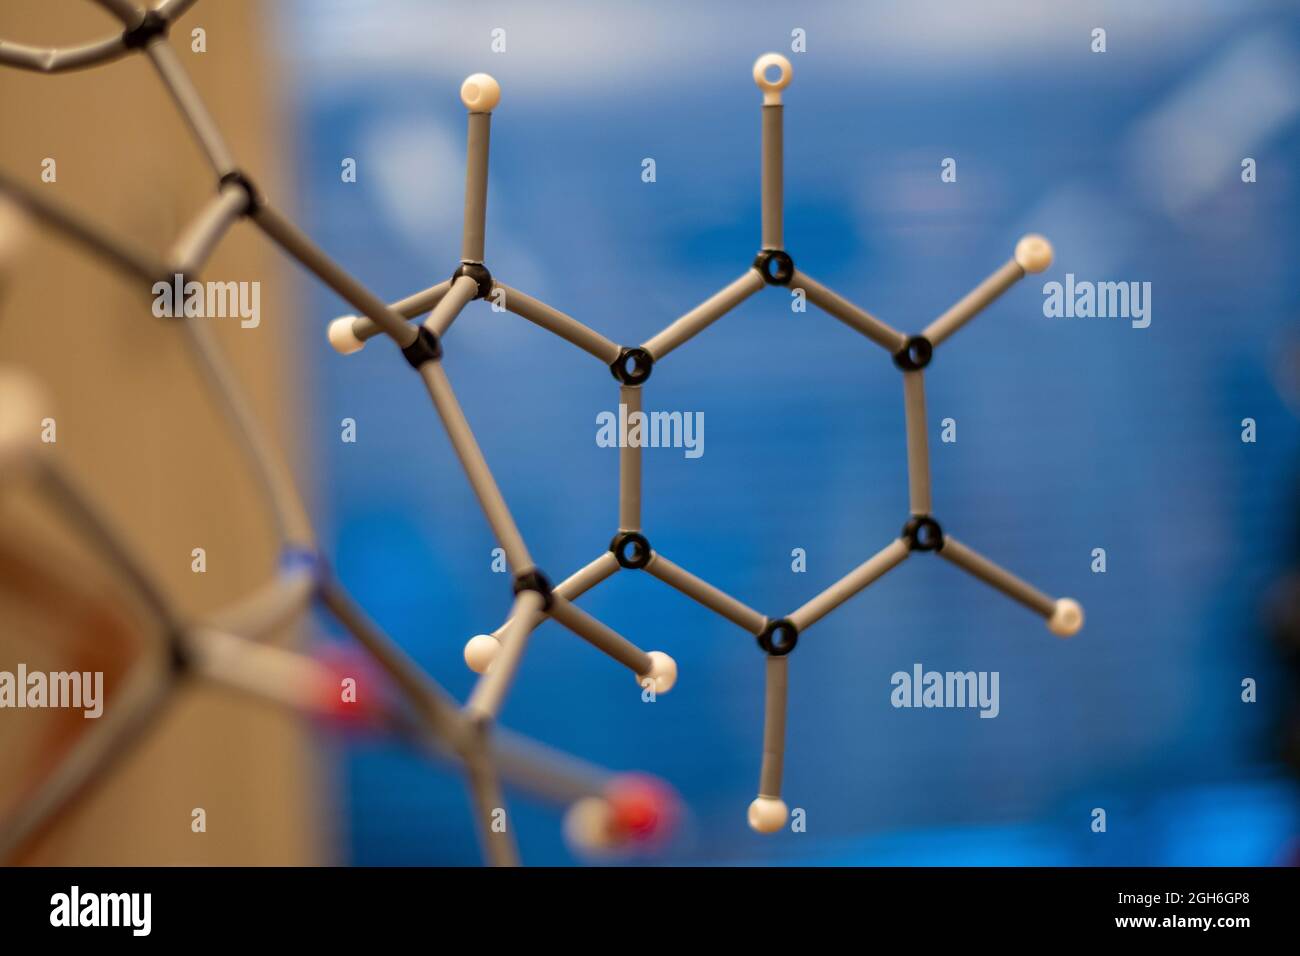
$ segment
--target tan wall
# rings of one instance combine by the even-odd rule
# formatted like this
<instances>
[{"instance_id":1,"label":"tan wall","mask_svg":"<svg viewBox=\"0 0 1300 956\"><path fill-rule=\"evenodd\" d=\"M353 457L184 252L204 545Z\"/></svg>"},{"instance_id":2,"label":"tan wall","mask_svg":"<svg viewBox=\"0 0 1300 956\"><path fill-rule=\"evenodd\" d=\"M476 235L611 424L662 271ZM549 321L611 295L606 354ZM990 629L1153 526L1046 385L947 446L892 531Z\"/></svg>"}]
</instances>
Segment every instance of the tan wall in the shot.
<instances>
[{"instance_id":1,"label":"tan wall","mask_svg":"<svg viewBox=\"0 0 1300 956\"><path fill-rule=\"evenodd\" d=\"M41 376L54 398L59 454L186 613L201 614L252 590L271 575L275 558L270 528L245 463L209 401L178 331L150 314L149 303L105 266L47 231L36 229L25 244L15 277L0 298L0 362L19 365ZM293 720L213 691L189 691L143 748L38 849L33 861L44 863L298 863L321 859L315 777L308 737ZM51 77L0 67L0 168L160 253L215 188L212 174L146 59L135 56L88 71ZM262 37L266 8L244 0L206 0L185 15L171 36L236 157L270 195L283 195L277 89ZM253 330L215 319L219 342L277 442L293 439L299 406L286 288L292 270L248 224L239 224L216 253L204 276L262 282L262 326ZM0 6L0 37L39 45L79 42L120 28L89 0L5 0ZM191 53L188 36L196 25L207 29L208 53ZM191 548L206 547L209 571L200 576L189 569ZM208 833L190 833L190 810L201 805L207 811ZM58 183L40 183L43 158L57 160Z\"/></svg>"}]
</instances>

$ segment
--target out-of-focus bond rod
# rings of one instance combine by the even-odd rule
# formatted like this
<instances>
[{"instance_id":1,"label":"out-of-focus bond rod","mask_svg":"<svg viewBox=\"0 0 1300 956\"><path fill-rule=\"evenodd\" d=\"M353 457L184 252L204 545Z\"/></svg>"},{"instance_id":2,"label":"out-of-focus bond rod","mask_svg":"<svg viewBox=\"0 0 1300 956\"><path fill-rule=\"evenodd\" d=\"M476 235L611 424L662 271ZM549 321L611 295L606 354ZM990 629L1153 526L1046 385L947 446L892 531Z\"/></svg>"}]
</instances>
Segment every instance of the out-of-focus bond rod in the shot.
<instances>
[{"instance_id":1,"label":"out-of-focus bond rod","mask_svg":"<svg viewBox=\"0 0 1300 956\"><path fill-rule=\"evenodd\" d=\"M626 440L627 435L620 435L619 462L619 503L618 528L625 531L639 531L641 526L642 478L643 450L640 443L634 444ZM632 414L641 412L643 408L642 386L621 385L620 390L620 423L629 420Z\"/></svg>"},{"instance_id":2,"label":"out-of-focus bond rod","mask_svg":"<svg viewBox=\"0 0 1300 956\"><path fill-rule=\"evenodd\" d=\"M932 513L931 486L926 415L926 401L923 372L918 369L903 372L909 488L910 510L913 515L928 515Z\"/></svg>"},{"instance_id":3,"label":"out-of-focus bond rod","mask_svg":"<svg viewBox=\"0 0 1300 956\"><path fill-rule=\"evenodd\" d=\"M320 602L348 632L371 654L412 705L427 721L431 730L454 751L462 742L462 730L466 725L453 698L412 660L398 644L375 624L336 580L325 580L320 587Z\"/></svg>"},{"instance_id":4,"label":"out-of-focus bond rod","mask_svg":"<svg viewBox=\"0 0 1300 956\"><path fill-rule=\"evenodd\" d=\"M169 639L180 630L179 622L170 604L145 568L131 551L124 539L111 525L81 489L76 486L59 465L52 460L42 460L40 489L61 509L68 515L81 532L106 559L108 564L126 579L139 597L163 624Z\"/></svg>"},{"instance_id":5,"label":"out-of-focus bond rod","mask_svg":"<svg viewBox=\"0 0 1300 956\"><path fill-rule=\"evenodd\" d=\"M164 0L154 9L162 18L170 23L177 19L194 6L197 0Z\"/></svg>"},{"instance_id":6,"label":"out-of-focus bond rod","mask_svg":"<svg viewBox=\"0 0 1300 956\"><path fill-rule=\"evenodd\" d=\"M218 406L229 422L267 500L280 544L307 547L314 546L315 534L296 486L277 446L270 442L258 418L252 414L243 391L237 384L213 338L211 327L205 322L180 319L181 325L192 354Z\"/></svg>"},{"instance_id":7,"label":"out-of-focus bond rod","mask_svg":"<svg viewBox=\"0 0 1300 956\"><path fill-rule=\"evenodd\" d=\"M162 34L152 38L145 46L145 50L217 175L222 176L235 171L235 163L220 131L210 115L190 77L182 65L174 50Z\"/></svg>"},{"instance_id":8,"label":"out-of-focus bond rod","mask_svg":"<svg viewBox=\"0 0 1300 956\"><path fill-rule=\"evenodd\" d=\"M129 52L120 33L100 40L74 46L58 47L37 47L15 42L0 40L0 64L28 70L52 74L88 68L120 59Z\"/></svg>"},{"instance_id":9,"label":"out-of-focus bond rod","mask_svg":"<svg viewBox=\"0 0 1300 956\"><path fill-rule=\"evenodd\" d=\"M762 123L762 169L761 173L762 249L781 250L783 246L783 116L782 91L792 80L792 66L786 57L769 52L755 62L753 70L754 81L763 92Z\"/></svg>"},{"instance_id":10,"label":"out-of-focus bond rod","mask_svg":"<svg viewBox=\"0 0 1300 956\"><path fill-rule=\"evenodd\" d=\"M195 5L200 0L163 0L155 9L161 18L169 23L185 15L186 11Z\"/></svg>"},{"instance_id":11,"label":"out-of-focus bond rod","mask_svg":"<svg viewBox=\"0 0 1300 956\"><path fill-rule=\"evenodd\" d=\"M538 591L524 590L517 596L508 621L499 640L501 645L500 651L495 655L492 665L478 680L465 706L465 712L470 719L479 722L496 720L506 694L516 674L532 631L546 618L542 611L545 599Z\"/></svg>"},{"instance_id":12,"label":"out-of-focus bond rod","mask_svg":"<svg viewBox=\"0 0 1300 956\"><path fill-rule=\"evenodd\" d=\"M539 797L563 804L571 803L577 799L602 793L614 775L607 770L498 726L492 731L489 744L493 758L503 778L509 785L521 787Z\"/></svg>"},{"instance_id":13,"label":"out-of-focus bond rod","mask_svg":"<svg viewBox=\"0 0 1300 956\"><path fill-rule=\"evenodd\" d=\"M465 80L461 88L461 99L468 111L467 157L464 216L461 257L463 262L482 263L484 258L491 113L500 100L500 87L496 80L487 74L473 74Z\"/></svg>"},{"instance_id":14,"label":"out-of-focus bond rod","mask_svg":"<svg viewBox=\"0 0 1300 956\"><path fill-rule=\"evenodd\" d=\"M145 12L132 0L95 0L93 1L117 18L129 29L138 25L144 18Z\"/></svg>"},{"instance_id":15,"label":"out-of-focus bond rod","mask_svg":"<svg viewBox=\"0 0 1300 956\"><path fill-rule=\"evenodd\" d=\"M461 275L453 281L448 291L434 307L423 324L436 336L441 337L465 308L478 294L478 284L472 277Z\"/></svg>"},{"instance_id":16,"label":"out-of-focus bond rod","mask_svg":"<svg viewBox=\"0 0 1300 956\"><path fill-rule=\"evenodd\" d=\"M674 349L696 335L764 287L765 283L761 273L751 267L741 276L701 304L679 318L641 346L656 360L661 359Z\"/></svg>"},{"instance_id":17,"label":"out-of-focus bond rod","mask_svg":"<svg viewBox=\"0 0 1300 956\"><path fill-rule=\"evenodd\" d=\"M229 229L244 213L248 204L248 195L241 185L227 182L216 196L209 200L173 244L168 260L174 272L189 276L203 268L213 251Z\"/></svg>"},{"instance_id":18,"label":"out-of-focus bond rod","mask_svg":"<svg viewBox=\"0 0 1300 956\"><path fill-rule=\"evenodd\" d=\"M337 691L333 673L328 667L312 657L277 646L250 641L243 636L204 626L190 629L183 635L187 663L198 676L253 698L301 714L318 714L326 707L329 696Z\"/></svg>"},{"instance_id":19,"label":"out-of-focus bond rod","mask_svg":"<svg viewBox=\"0 0 1300 956\"><path fill-rule=\"evenodd\" d=\"M285 571L250 594L225 607L206 618L201 626L212 630L236 635L248 641L258 641L274 634L294 621L309 607L316 590L315 575L305 567L300 566Z\"/></svg>"},{"instance_id":20,"label":"out-of-focus bond rod","mask_svg":"<svg viewBox=\"0 0 1300 956\"><path fill-rule=\"evenodd\" d=\"M621 350L617 344L564 313L499 281L494 283L494 297L498 289L503 297L504 308L547 330L589 353L608 365L618 359Z\"/></svg>"},{"instance_id":21,"label":"out-of-focus bond rod","mask_svg":"<svg viewBox=\"0 0 1300 956\"><path fill-rule=\"evenodd\" d=\"M645 566L645 570L660 580L754 635L762 632L767 623L767 617L677 565L656 551Z\"/></svg>"},{"instance_id":22,"label":"out-of-focus bond rod","mask_svg":"<svg viewBox=\"0 0 1300 956\"><path fill-rule=\"evenodd\" d=\"M908 545L903 539L896 539L862 564L791 614L786 618L802 632L846 602L906 559L910 553Z\"/></svg>"},{"instance_id":23,"label":"out-of-focus bond rod","mask_svg":"<svg viewBox=\"0 0 1300 956\"><path fill-rule=\"evenodd\" d=\"M139 666L127 684L119 689L92 732L84 733L48 776L44 777L34 791L26 794L4 821L0 834L0 861L14 862L98 781L110 773L118 759L131 751L140 740L157 727L162 712L176 686L174 676L169 672L157 673L157 668Z\"/></svg>"},{"instance_id":24,"label":"out-of-focus bond rod","mask_svg":"<svg viewBox=\"0 0 1300 956\"><path fill-rule=\"evenodd\" d=\"M128 242L110 233L79 215L62 208L4 172L0 172L0 192L7 196L15 205L48 224L61 233L122 270L152 283L166 275L166 265L150 252L138 249Z\"/></svg>"},{"instance_id":25,"label":"out-of-focus bond rod","mask_svg":"<svg viewBox=\"0 0 1300 956\"><path fill-rule=\"evenodd\" d=\"M514 867L520 864L517 846L513 835L514 827L507 813L497 771L491 759L489 728L485 725L475 729L478 743L465 753L465 763L476 823L483 852L488 864L497 867Z\"/></svg>"},{"instance_id":26,"label":"out-of-focus bond rod","mask_svg":"<svg viewBox=\"0 0 1300 956\"><path fill-rule=\"evenodd\" d=\"M405 349L418 337L418 330L340 267L291 222L266 203L258 203L251 213L253 220L269 237L354 307L367 316L399 345Z\"/></svg>"},{"instance_id":27,"label":"out-of-focus bond rod","mask_svg":"<svg viewBox=\"0 0 1300 956\"><path fill-rule=\"evenodd\" d=\"M1042 272L1050 266L1053 256L1051 244L1043 236L1031 234L1023 237L1018 243L1013 257L927 327L922 334L934 347L948 338L1027 274Z\"/></svg>"},{"instance_id":28,"label":"out-of-focus bond rod","mask_svg":"<svg viewBox=\"0 0 1300 956\"><path fill-rule=\"evenodd\" d=\"M466 419L440 361L423 362L418 371L423 379L473 490L498 542L503 549L511 569L517 574L532 570L533 563L526 546Z\"/></svg>"}]
</instances>

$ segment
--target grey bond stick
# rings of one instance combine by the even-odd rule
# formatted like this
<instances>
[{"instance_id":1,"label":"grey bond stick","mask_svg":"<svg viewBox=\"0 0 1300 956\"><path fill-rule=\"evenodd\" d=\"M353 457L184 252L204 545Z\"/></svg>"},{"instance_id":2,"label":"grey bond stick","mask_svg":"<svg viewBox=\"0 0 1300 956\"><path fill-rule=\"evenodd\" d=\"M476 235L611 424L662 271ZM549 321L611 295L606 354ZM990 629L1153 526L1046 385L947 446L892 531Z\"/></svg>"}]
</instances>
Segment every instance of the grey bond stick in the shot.
<instances>
[{"instance_id":1,"label":"grey bond stick","mask_svg":"<svg viewBox=\"0 0 1300 956\"><path fill-rule=\"evenodd\" d=\"M251 213L254 222L290 255L352 305L369 318L401 347L406 348L418 338L418 332L373 293L367 289L334 262L295 226L269 206L259 204Z\"/></svg>"},{"instance_id":2,"label":"grey bond stick","mask_svg":"<svg viewBox=\"0 0 1300 956\"><path fill-rule=\"evenodd\" d=\"M466 705L466 711L476 720L495 719L502 705L506 692L513 681L531 633L543 620L544 597L536 591L524 591L517 596L511 614L499 640L501 647L491 668L479 678Z\"/></svg>"},{"instance_id":3,"label":"grey bond stick","mask_svg":"<svg viewBox=\"0 0 1300 956\"><path fill-rule=\"evenodd\" d=\"M765 616L675 564L656 551L644 568L647 572L747 631L758 635L768 623Z\"/></svg>"},{"instance_id":4,"label":"grey bond stick","mask_svg":"<svg viewBox=\"0 0 1300 956\"><path fill-rule=\"evenodd\" d=\"M782 248L783 236L783 164L782 105L763 106L762 217L762 245L763 249L778 250Z\"/></svg>"},{"instance_id":5,"label":"grey bond stick","mask_svg":"<svg viewBox=\"0 0 1300 956\"><path fill-rule=\"evenodd\" d=\"M423 379L462 467L499 544L502 548L511 567L520 573L533 569L533 563L526 546L464 415L440 362L434 360L423 363L418 370Z\"/></svg>"},{"instance_id":6,"label":"grey bond stick","mask_svg":"<svg viewBox=\"0 0 1300 956\"><path fill-rule=\"evenodd\" d=\"M1025 271L1016 259L1012 258L942 315L933 321L921 334L935 346L949 337L967 322L999 297L1025 275Z\"/></svg>"},{"instance_id":7,"label":"grey bond stick","mask_svg":"<svg viewBox=\"0 0 1300 956\"><path fill-rule=\"evenodd\" d=\"M794 288L804 290L808 300L821 309L893 353L906 346L906 337L867 312L800 271L794 270L790 285Z\"/></svg>"},{"instance_id":8,"label":"grey bond stick","mask_svg":"<svg viewBox=\"0 0 1300 956\"><path fill-rule=\"evenodd\" d=\"M199 271L231 226L242 217L248 199L242 188L235 184L230 183L222 187L217 196L210 200L175 242L168 259L175 273L188 275Z\"/></svg>"},{"instance_id":9,"label":"grey bond stick","mask_svg":"<svg viewBox=\"0 0 1300 956\"><path fill-rule=\"evenodd\" d=\"M641 527L642 461L642 447L621 440L619 452L619 501L618 526L620 531L639 531ZM643 411L642 400L642 387L623 385L620 389L620 404L624 405L629 419L633 414Z\"/></svg>"},{"instance_id":10,"label":"grey bond stick","mask_svg":"<svg viewBox=\"0 0 1300 956\"><path fill-rule=\"evenodd\" d=\"M762 220L761 239L762 249L779 250L783 248L783 107L779 97L782 87L776 87L770 103L767 96L762 109L762 121L761 214ZM777 61L763 65L763 71L777 70L780 75L778 82L788 85L791 76Z\"/></svg>"},{"instance_id":11,"label":"grey bond stick","mask_svg":"<svg viewBox=\"0 0 1300 956\"><path fill-rule=\"evenodd\" d=\"M788 691L788 656L769 655L766 662L763 749L759 779L758 796L750 810L751 823L757 830L768 816L779 814L783 820L788 813L781 798L785 744Z\"/></svg>"},{"instance_id":12,"label":"grey bond stick","mask_svg":"<svg viewBox=\"0 0 1300 956\"><path fill-rule=\"evenodd\" d=\"M464 217L461 256L462 262L479 263L484 262L485 242L485 229L491 112L496 102L488 102L493 96L486 86L482 88L476 86L471 94L476 105L485 105L486 109L480 111L472 108L468 118L467 155ZM462 87L462 96L467 95Z\"/></svg>"},{"instance_id":13,"label":"grey bond stick","mask_svg":"<svg viewBox=\"0 0 1300 956\"><path fill-rule=\"evenodd\" d=\"M964 570L1039 614L1049 618L1054 614L1057 602L1009 572L968 548L950 536L945 536L940 555Z\"/></svg>"},{"instance_id":14,"label":"grey bond stick","mask_svg":"<svg viewBox=\"0 0 1300 956\"><path fill-rule=\"evenodd\" d=\"M224 176L236 169L234 160L220 132L207 110L173 49L161 33L146 43L145 50L199 143L210 164L218 176Z\"/></svg>"},{"instance_id":15,"label":"grey bond stick","mask_svg":"<svg viewBox=\"0 0 1300 956\"><path fill-rule=\"evenodd\" d=\"M932 511L926 416L926 407L923 372L918 369L903 372L910 509L913 515L927 515Z\"/></svg>"},{"instance_id":16,"label":"grey bond stick","mask_svg":"<svg viewBox=\"0 0 1300 956\"><path fill-rule=\"evenodd\" d=\"M425 327L437 336L441 337L460 314L464 307L478 295L478 285L472 278L462 275L455 279L447 292L432 309L424 323Z\"/></svg>"},{"instance_id":17,"label":"grey bond stick","mask_svg":"<svg viewBox=\"0 0 1300 956\"><path fill-rule=\"evenodd\" d=\"M655 670L653 658L607 626L584 612L562 597L554 595L550 616L574 633L631 670L638 676L650 675Z\"/></svg>"},{"instance_id":18,"label":"grey bond stick","mask_svg":"<svg viewBox=\"0 0 1300 956\"><path fill-rule=\"evenodd\" d=\"M506 309L551 332L594 356L608 366L619 358L620 349L618 345L564 313L499 281L494 284L494 292L498 289L503 297L503 304Z\"/></svg>"},{"instance_id":19,"label":"grey bond stick","mask_svg":"<svg viewBox=\"0 0 1300 956\"><path fill-rule=\"evenodd\" d=\"M902 539L896 539L847 575L789 615L788 619L798 631L802 632L863 590L906 559L911 553L907 542Z\"/></svg>"},{"instance_id":20,"label":"grey bond stick","mask_svg":"<svg viewBox=\"0 0 1300 956\"><path fill-rule=\"evenodd\" d=\"M629 669L660 694L672 688L677 665L663 652L642 650L569 602L622 569L644 569L758 638L767 665L764 746L758 797L749 807L749 824L762 833L780 830L789 816L781 795L789 655L803 632L917 551L934 551L1046 617L1053 633L1069 637L1083 625L1078 603L1044 595L946 535L931 514L922 373L938 345L1027 273L1043 272L1053 259L1050 244L1040 236L1023 237L1013 259L918 335L905 335L795 268L783 237L783 92L793 76L789 60L775 53L757 60L753 77L763 94L761 168L762 219L759 254L740 277L638 347L622 347L554 308L493 280L484 263L490 117L501 96L498 84L484 73L467 78L460 93L468 114L465 211L461 263L452 278L388 305L353 278L262 198L236 165L163 34L191 0L168 0L124 35L80 47L47 49L0 43L0 62L49 73L114 59L144 48L222 182L220 197L203 210L173 247L173 259L184 264L205 262L236 209L358 311L330 323L328 340L341 353L355 352L378 333L389 335L424 381L471 486L515 574L516 608L494 635L478 635L466 647L466 662L482 675L472 705L462 709L379 631L317 564L311 564L318 599L378 661L420 718L420 740L432 753L456 756L468 771L480 829L500 807L498 775L556 799L577 800L570 812L605 789L609 776L496 727L494 721L532 629L549 615ZM619 530L606 552L554 589L533 563L442 369L442 336L471 300L501 293L506 308L608 363L628 407L642 408L642 389L656 363L766 285L802 289L811 303L890 352L905 378L911 515L900 537L785 618L768 618L655 553L641 529L640 456L620 452ZM52 204L0 173L0 192L120 269L154 282L167 265ZM279 623L301 594L293 564L269 590L235 606L229 617L256 632ZM245 441L246 455L264 471L263 483L288 540L303 535L281 477L269 464L263 441ZM248 417L231 379L206 372L237 433ZM494 841L484 829L485 852L493 863L515 862L512 841ZM110 0L130 24L136 16L128 0ZM199 335L195 354L218 359L209 342ZM427 312L430 318L418 327L407 322Z\"/></svg>"},{"instance_id":21,"label":"grey bond stick","mask_svg":"<svg viewBox=\"0 0 1300 956\"><path fill-rule=\"evenodd\" d=\"M763 277L751 268L734 281L643 344L642 348L656 360L662 359L670 352L702 331L763 287Z\"/></svg>"}]
</instances>

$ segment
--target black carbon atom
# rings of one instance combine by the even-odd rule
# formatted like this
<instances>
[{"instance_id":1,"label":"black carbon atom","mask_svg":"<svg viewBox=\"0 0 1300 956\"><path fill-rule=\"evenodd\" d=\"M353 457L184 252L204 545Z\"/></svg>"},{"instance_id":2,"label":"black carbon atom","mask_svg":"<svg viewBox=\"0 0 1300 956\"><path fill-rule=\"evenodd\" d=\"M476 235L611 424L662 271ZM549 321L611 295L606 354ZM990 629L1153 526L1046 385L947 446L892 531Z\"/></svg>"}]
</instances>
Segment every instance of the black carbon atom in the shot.
<instances>
[{"instance_id":1,"label":"black carbon atom","mask_svg":"<svg viewBox=\"0 0 1300 956\"><path fill-rule=\"evenodd\" d=\"M943 548L944 538L941 527L938 522L928 515L914 515L908 520L903 529L901 535L907 542L910 550L926 552L931 551L938 551Z\"/></svg>"},{"instance_id":2,"label":"black carbon atom","mask_svg":"<svg viewBox=\"0 0 1300 956\"><path fill-rule=\"evenodd\" d=\"M553 589L549 578L536 567L528 571L515 576L513 587L513 592L516 596L525 590L538 592L543 598L543 610L549 610L553 602Z\"/></svg>"},{"instance_id":3,"label":"black carbon atom","mask_svg":"<svg viewBox=\"0 0 1300 956\"><path fill-rule=\"evenodd\" d=\"M242 214L250 215L260 207L263 201L259 192L249 177L242 170L233 170L221 176L219 180L219 187L223 187L228 184L236 185L243 190L246 196L246 204Z\"/></svg>"},{"instance_id":4,"label":"black carbon atom","mask_svg":"<svg viewBox=\"0 0 1300 956\"><path fill-rule=\"evenodd\" d=\"M786 656L796 647L799 632L796 626L787 619L782 618L769 621L757 638L759 646L770 655L777 656Z\"/></svg>"},{"instance_id":5,"label":"black carbon atom","mask_svg":"<svg viewBox=\"0 0 1300 956\"><path fill-rule=\"evenodd\" d=\"M124 31L122 38L123 45L131 50L144 48L154 38L167 35L169 25L166 19L155 10L148 10L136 26Z\"/></svg>"},{"instance_id":6,"label":"black carbon atom","mask_svg":"<svg viewBox=\"0 0 1300 956\"><path fill-rule=\"evenodd\" d=\"M467 276L475 280L477 284L477 290L476 299L486 299L491 293L493 285L493 280L489 271L482 263L472 262L462 262L450 278L453 283L461 276Z\"/></svg>"},{"instance_id":7,"label":"black carbon atom","mask_svg":"<svg viewBox=\"0 0 1300 956\"><path fill-rule=\"evenodd\" d=\"M438 337L430 330L423 325L418 328L417 337L412 343L401 350L403 355L411 366L417 370L427 362L439 359L442 354L441 347Z\"/></svg>"},{"instance_id":8,"label":"black carbon atom","mask_svg":"<svg viewBox=\"0 0 1300 956\"><path fill-rule=\"evenodd\" d=\"M925 368L931 361L933 354L933 345L924 335L916 335L910 337L902 349L892 357L897 366L905 371L913 371Z\"/></svg>"},{"instance_id":9,"label":"black carbon atom","mask_svg":"<svg viewBox=\"0 0 1300 956\"><path fill-rule=\"evenodd\" d=\"M754 268L758 270L768 284L784 286L790 282L794 274L794 264L790 255L783 250L763 249L758 254L753 263Z\"/></svg>"},{"instance_id":10,"label":"black carbon atom","mask_svg":"<svg viewBox=\"0 0 1300 956\"><path fill-rule=\"evenodd\" d=\"M622 568L635 570L644 568L649 562L653 552L647 538L638 532L628 531L621 531L612 538L610 549Z\"/></svg>"},{"instance_id":11,"label":"black carbon atom","mask_svg":"<svg viewBox=\"0 0 1300 956\"><path fill-rule=\"evenodd\" d=\"M654 363L654 358L647 350L639 347L621 347L619 357L609 365L613 376L624 385L634 386L644 383L650 376Z\"/></svg>"}]
</instances>

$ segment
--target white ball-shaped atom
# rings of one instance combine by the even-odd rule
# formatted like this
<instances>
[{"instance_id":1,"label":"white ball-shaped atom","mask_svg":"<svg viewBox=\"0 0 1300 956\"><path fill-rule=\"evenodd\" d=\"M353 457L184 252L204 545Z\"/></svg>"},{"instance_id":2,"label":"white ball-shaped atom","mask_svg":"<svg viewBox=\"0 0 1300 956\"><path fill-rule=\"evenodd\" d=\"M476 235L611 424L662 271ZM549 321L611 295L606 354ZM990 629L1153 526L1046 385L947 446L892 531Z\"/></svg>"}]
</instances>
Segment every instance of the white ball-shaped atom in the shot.
<instances>
[{"instance_id":1,"label":"white ball-shaped atom","mask_svg":"<svg viewBox=\"0 0 1300 956\"><path fill-rule=\"evenodd\" d=\"M1016 261L1026 273L1040 273L1049 268L1053 260L1053 248L1051 244L1044 236L1037 234L1028 234L1021 238L1015 248L1014 257Z\"/></svg>"},{"instance_id":2,"label":"white ball-shaped atom","mask_svg":"<svg viewBox=\"0 0 1300 956\"><path fill-rule=\"evenodd\" d=\"M44 390L34 376L18 369L0 367L0 472L22 463L39 445L42 419L51 415L51 404Z\"/></svg>"},{"instance_id":3,"label":"white ball-shaped atom","mask_svg":"<svg viewBox=\"0 0 1300 956\"><path fill-rule=\"evenodd\" d=\"M775 53L768 53L759 57L755 62L753 69L753 77L756 84L764 92L764 104L769 105L777 105L781 103L781 92L792 80L793 71L791 63L785 56ZM769 79L768 72L775 66L780 72L776 79Z\"/></svg>"},{"instance_id":4,"label":"white ball-shaped atom","mask_svg":"<svg viewBox=\"0 0 1300 956\"><path fill-rule=\"evenodd\" d=\"M462 102L470 112L491 112L499 102L501 92L499 83L491 75L484 73L476 73L466 78L461 87L460 94Z\"/></svg>"},{"instance_id":5,"label":"white ball-shaped atom","mask_svg":"<svg viewBox=\"0 0 1300 956\"><path fill-rule=\"evenodd\" d=\"M1048 628L1054 634L1063 638L1072 636L1080 630L1084 621L1084 614L1081 605L1072 598L1061 598L1056 601L1054 610L1048 621Z\"/></svg>"},{"instance_id":6,"label":"white ball-shaped atom","mask_svg":"<svg viewBox=\"0 0 1300 956\"><path fill-rule=\"evenodd\" d=\"M464 659L471 671L480 674L485 673L495 658L500 649L500 642L491 635L481 634L473 637L466 643L464 650Z\"/></svg>"},{"instance_id":7,"label":"white ball-shaped atom","mask_svg":"<svg viewBox=\"0 0 1300 956\"><path fill-rule=\"evenodd\" d=\"M609 849L612 845L610 836L611 808L607 800L599 797L589 796L578 800L569 807L564 816L562 827L566 841L573 848L590 853Z\"/></svg>"},{"instance_id":8,"label":"white ball-shaped atom","mask_svg":"<svg viewBox=\"0 0 1300 956\"><path fill-rule=\"evenodd\" d=\"M750 827L757 832L767 834L775 833L783 829L790 813L785 802L778 797L770 797L760 796L750 803L748 810L748 822Z\"/></svg>"},{"instance_id":9,"label":"white ball-shaped atom","mask_svg":"<svg viewBox=\"0 0 1300 956\"><path fill-rule=\"evenodd\" d=\"M658 651L651 651L646 654L651 659L651 669L644 674L636 675L636 679L639 685L648 677L654 681L654 690L656 694L667 693L675 684L677 677L677 666L675 660L665 653Z\"/></svg>"},{"instance_id":10,"label":"white ball-shaped atom","mask_svg":"<svg viewBox=\"0 0 1300 956\"><path fill-rule=\"evenodd\" d=\"M352 354L361 350L366 342L356 336L352 326L356 318L352 316L344 316L335 319L330 322L327 328L328 339L331 346L339 353L345 355Z\"/></svg>"},{"instance_id":11,"label":"white ball-shaped atom","mask_svg":"<svg viewBox=\"0 0 1300 956\"><path fill-rule=\"evenodd\" d=\"M25 214L12 202L0 197L0 272L11 264L25 244L30 228L29 222Z\"/></svg>"}]
</instances>

